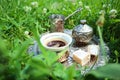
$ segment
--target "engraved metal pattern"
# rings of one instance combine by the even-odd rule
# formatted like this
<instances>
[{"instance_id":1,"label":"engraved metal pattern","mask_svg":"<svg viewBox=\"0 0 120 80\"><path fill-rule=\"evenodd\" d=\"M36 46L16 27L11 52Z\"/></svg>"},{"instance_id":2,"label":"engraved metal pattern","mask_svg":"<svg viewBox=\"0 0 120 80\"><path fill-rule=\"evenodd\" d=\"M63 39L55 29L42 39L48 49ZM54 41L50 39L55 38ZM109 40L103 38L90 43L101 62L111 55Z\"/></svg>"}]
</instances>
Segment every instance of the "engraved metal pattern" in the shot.
<instances>
[{"instance_id":1,"label":"engraved metal pattern","mask_svg":"<svg viewBox=\"0 0 120 80\"><path fill-rule=\"evenodd\" d=\"M93 34L92 30L91 32L84 33L73 31L72 34L74 38L76 41L77 42L83 42L88 43L92 38Z\"/></svg>"}]
</instances>

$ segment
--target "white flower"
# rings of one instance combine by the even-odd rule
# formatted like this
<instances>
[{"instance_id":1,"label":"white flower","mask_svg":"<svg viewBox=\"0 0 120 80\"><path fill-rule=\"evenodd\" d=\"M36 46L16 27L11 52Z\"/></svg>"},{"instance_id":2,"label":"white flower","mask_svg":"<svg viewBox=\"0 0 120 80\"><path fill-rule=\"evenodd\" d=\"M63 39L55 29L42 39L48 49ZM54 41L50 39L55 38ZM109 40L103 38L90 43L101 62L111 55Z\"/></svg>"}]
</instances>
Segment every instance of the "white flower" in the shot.
<instances>
[{"instance_id":1,"label":"white flower","mask_svg":"<svg viewBox=\"0 0 120 80\"><path fill-rule=\"evenodd\" d=\"M60 5L59 3L55 2L51 5L51 9L58 9Z\"/></svg>"},{"instance_id":2,"label":"white flower","mask_svg":"<svg viewBox=\"0 0 120 80\"><path fill-rule=\"evenodd\" d=\"M43 8L43 13L47 13L47 8Z\"/></svg>"},{"instance_id":3,"label":"white flower","mask_svg":"<svg viewBox=\"0 0 120 80\"><path fill-rule=\"evenodd\" d=\"M24 33L25 35L29 35L29 31L25 31Z\"/></svg>"},{"instance_id":4,"label":"white flower","mask_svg":"<svg viewBox=\"0 0 120 80\"><path fill-rule=\"evenodd\" d=\"M89 6L85 6L85 9L89 11L91 11L90 7Z\"/></svg>"},{"instance_id":5,"label":"white flower","mask_svg":"<svg viewBox=\"0 0 120 80\"><path fill-rule=\"evenodd\" d=\"M31 38L29 34L29 31L25 31L24 33L25 37L30 38Z\"/></svg>"},{"instance_id":6,"label":"white flower","mask_svg":"<svg viewBox=\"0 0 120 80\"><path fill-rule=\"evenodd\" d=\"M102 10L98 13L101 14L103 14L101 13L105 14L105 10Z\"/></svg>"},{"instance_id":7,"label":"white flower","mask_svg":"<svg viewBox=\"0 0 120 80\"><path fill-rule=\"evenodd\" d=\"M85 7L87 10L91 8L89 6L85 6Z\"/></svg>"},{"instance_id":8,"label":"white flower","mask_svg":"<svg viewBox=\"0 0 120 80\"><path fill-rule=\"evenodd\" d=\"M29 12L33 9L29 6L24 6L23 8L25 12Z\"/></svg>"},{"instance_id":9,"label":"white flower","mask_svg":"<svg viewBox=\"0 0 120 80\"><path fill-rule=\"evenodd\" d=\"M113 10L110 10L109 14L111 15L108 17L112 18L116 18L117 14L117 10L115 9L111 9Z\"/></svg>"},{"instance_id":10,"label":"white flower","mask_svg":"<svg viewBox=\"0 0 120 80\"><path fill-rule=\"evenodd\" d=\"M117 10L115 9L111 9L113 10L110 10L109 14L114 15L112 14L117 14Z\"/></svg>"},{"instance_id":11,"label":"white flower","mask_svg":"<svg viewBox=\"0 0 120 80\"><path fill-rule=\"evenodd\" d=\"M106 8L108 6L105 4L103 4L103 8Z\"/></svg>"},{"instance_id":12,"label":"white flower","mask_svg":"<svg viewBox=\"0 0 120 80\"><path fill-rule=\"evenodd\" d=\"M77 3L74 2L71 4L75 5Z\"/></svg>"},{"instance_id":13,"label":"white flower","mask_svg":"<svg viewBox=\"0 0 120 80\"><path fill-rule=\"evenodd\" d=\"M34 1L36 2L31 2L32 7L37 8L38 6L38 2Z\"/></svg>"},{"instance_id":14,"label":"white flower","mask_svg":"<svg viewBox=\"0 0 120 80\"><path fill-rule=\"evenodd\" d=\"M80 7L84 6L83 5L82 1L80 1L78 2Z\"/></svg>"},{"instance_id":15,"label":"white flower","mask_svg":"<svg viewBox=\"0 0 120 80\"><path fill-rule=\"evenodd\" d=\"M66 11L65 7L64 9L63 7L62 10Z\"/></svg>"},{"instance_id":16,"label":"white flower","mask_svg":"<svg viewBox=\"0 0 120 80\"><path fill-rule=\"evenodd\" d=\"M112 4L108 4L108 7L112 6L110 5Z\"/></svg>"},{"instance_id":17,"label":"white flower","mask_svg":"<svg viewBox=\"0 0 120 80\"><path fill-rule=\"evenodd\" d=\"M72 4L75 5L76 5L76 0L72 0Z\"/></svg>"}]
</instances>

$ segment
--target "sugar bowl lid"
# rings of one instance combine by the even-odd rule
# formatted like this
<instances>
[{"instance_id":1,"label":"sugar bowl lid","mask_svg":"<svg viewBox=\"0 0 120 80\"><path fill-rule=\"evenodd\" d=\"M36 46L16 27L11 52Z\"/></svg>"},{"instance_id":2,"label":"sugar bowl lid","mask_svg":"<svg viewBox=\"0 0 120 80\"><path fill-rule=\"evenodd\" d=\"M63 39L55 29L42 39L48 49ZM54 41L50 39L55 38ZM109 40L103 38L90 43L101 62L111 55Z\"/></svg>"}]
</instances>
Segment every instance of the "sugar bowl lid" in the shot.
<instances>
[{"instance_id":1,"label":"sugar bowl lid","mask_svg":"<svg viewBox=\"0 0 120 80\"><path fill-rule=\"evenodd\" d=\"M86 24L86 20L80 20L80 23L82 24L77 25L74 29L74 31L79 32L90 32L94 30L90 27L90 26Z\"/></svg>"}]
</instances>

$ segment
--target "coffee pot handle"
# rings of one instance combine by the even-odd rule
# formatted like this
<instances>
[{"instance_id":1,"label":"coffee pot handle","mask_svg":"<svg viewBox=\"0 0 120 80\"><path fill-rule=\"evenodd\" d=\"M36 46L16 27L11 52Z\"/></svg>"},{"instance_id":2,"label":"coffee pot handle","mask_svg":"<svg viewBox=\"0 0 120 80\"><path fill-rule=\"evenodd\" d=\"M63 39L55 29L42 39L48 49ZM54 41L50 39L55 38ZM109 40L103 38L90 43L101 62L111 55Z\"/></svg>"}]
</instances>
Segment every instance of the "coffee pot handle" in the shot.
<instances>
[{"instance_id":1,"label":"coffee pot handle","mask_svg":"<svg viewBox=\"0 0 120 80\"><path fill-rule=\"evenodd\" d=\"M84 8L78 8L78 9L66 17L65 20L66 20L70 17L74 15L76 13L82 10Z\"/></svg>"}]
</instances>

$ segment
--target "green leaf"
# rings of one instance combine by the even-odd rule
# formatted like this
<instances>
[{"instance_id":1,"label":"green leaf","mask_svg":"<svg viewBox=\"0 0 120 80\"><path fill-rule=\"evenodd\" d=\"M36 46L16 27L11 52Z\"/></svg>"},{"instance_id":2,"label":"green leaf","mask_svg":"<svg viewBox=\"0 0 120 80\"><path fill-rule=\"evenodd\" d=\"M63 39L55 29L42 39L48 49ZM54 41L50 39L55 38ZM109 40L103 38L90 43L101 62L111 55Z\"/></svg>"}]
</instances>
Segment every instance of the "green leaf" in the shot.
<instances>
[{"instance_id":1,"label":"green leaf","mask_svg":"<svg viewBox=\"0 0 120 80\"><path fill-rule=\"evenodd\" d=\"M45 59L48 66L52 66L54 62L55 63L57 60L57 54L54 52L47 50L49 51L47 51L43 54Z\"/></svg>"},{"instance_id":2,"label":"green leaf","mask_svg":"<svg viewBox=\"0 0 120 80\"><path fill-rule=\"evenodd\" d=\"M119 56L119 53L116 49L114 52L117 57Z\"/></svg>"},{"instance_id":3,"label":"green leaf","mask_svg":"<svg viewBox=\"0 0 120 80\"><path fill-rule=\"evenodd\" d=\"M33 57L30 61L30 65L34 67L38 67L39 68L40 67L47 68L46 63L45 65L44 60L43 60L38 56Z\"/></svg>"},{"instance_id":4,"label":"green leaf","mask_svg":"<svg viewBox=\"0 0 120 80\"><path fill-rule=\"evenodd\" d=\"M50 69L48 67L44 62L44 60L43 60L38 56L36 56L32 58L27 65L29 65L29 68L32 69L28 71L34 76L40 76L45 74L49 74L50 73Z\"/></svg>"},{"instance_id":5,"label":"green leaf","mask_svg":"<svg viewBox=\"0 0 120 80\"><path fill-rule=\"evenodd\" d=\"M12 56L10 57L14 57L12 58L19 60L17 59L21 59L19 57L21 56L22 58L23 54L24 56L27 51L28 46L29 47L31 40L29 39L27 40L20 45L17 45L15 49L14 47L14 53L11 53Z\"/></svg>"},{"instance_id":6,"label":"green leaf","mask_svg":"<svg viewBox=\"0 0 120 80\"><path fill-rule=\"evenodd\" d=\"M67 70L66 68L67 72L67 76L66 80L73 80L75 75L76 69L75 71L75 66L73 65L74 66L70 66Z\"/></svg>"},{"instance_id":7,"label":"green leaf","mask_svg":"<svg viewBox=\"0 0 120 80\"><path fill-rule=\"evenodd\" d=\"M107 78L116 80L120 80L120 64L108 64L104 66L99 68L96 70L91 71L90 74L92 74L97 77L100 78Z\"/></svg>"},{"instance_id":8,"label":"green leaf","mask_svg":"<svg viewBox=\"0 0 120 80\"><path fill-rule=\"evenodd\" d=\"M110 21L112 22L110 23L115 23L120 22L120 19L114 19Z\"/></svg>"},{"instance_id":9,"label":"green leaf","mask_svg":"<svg viewBox=\"0 0 120 80\"><path fill-rule=\"evenodd\" d=\"M1 61L0 59L0 64L2 64L3 65L8 63L10 59L9 52L6 47L5 41L2 40L0 36L0 45L1 43L0 48L0 57Z\"/></svg>"},{"instance_id":10,"label":"green leaf","mask_svg":"<svg viewBox=\"0 0 120 80\"><path fill-rule=\"evenodd\" d=\"M65 72L65 67L60 63L56 63L55 65L54 72L53 70L54 75L63 79L64 79L66 75Z\"/></svg>"}]
</instances>

